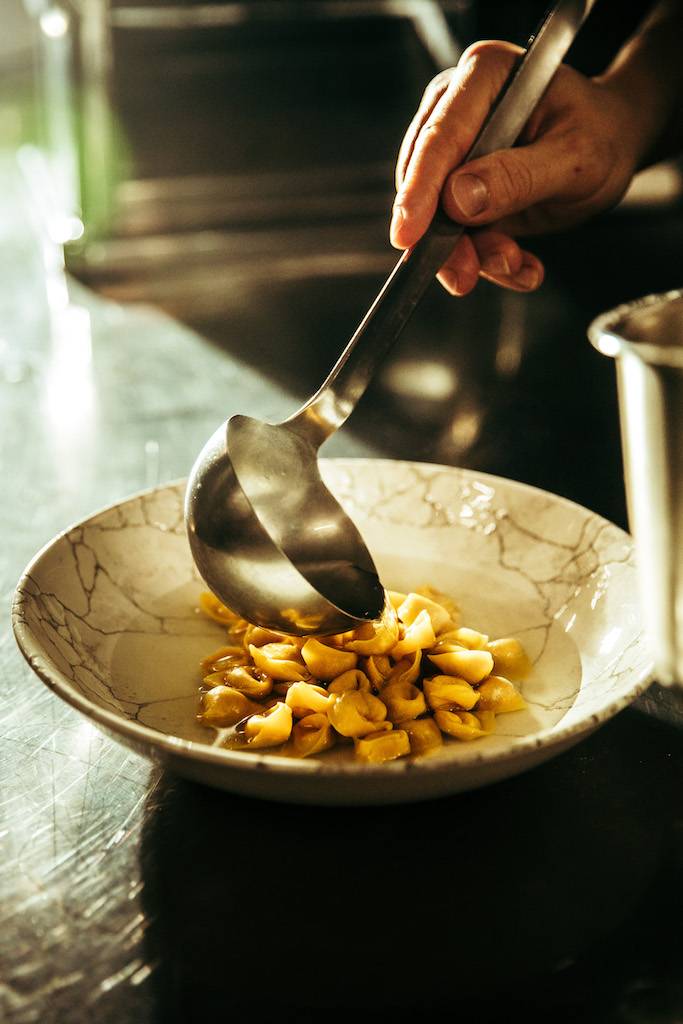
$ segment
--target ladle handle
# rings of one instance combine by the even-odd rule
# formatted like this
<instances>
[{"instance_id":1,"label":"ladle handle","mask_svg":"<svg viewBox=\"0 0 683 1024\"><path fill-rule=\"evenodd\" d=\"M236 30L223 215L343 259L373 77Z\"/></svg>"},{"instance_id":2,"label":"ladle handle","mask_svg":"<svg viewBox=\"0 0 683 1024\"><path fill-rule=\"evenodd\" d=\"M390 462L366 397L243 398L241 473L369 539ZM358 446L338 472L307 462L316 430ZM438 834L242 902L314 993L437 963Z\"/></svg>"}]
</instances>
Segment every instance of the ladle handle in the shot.
<instances>
[{"instance_id":1,"label":"ladle handle","mask_svg":"<svg viewBox=\"0 0 683 1024\"><path fill-rule=\"evenodd\" d=\"M439 208L425 234L415 246L404 252L332 370L317 392L285 423L317 447L347 419L365 390L376 369L394 344L434 276L445 262L465 228L453 221ZM471 160L513 145L546 89L596 0L561 0L545 17L510 73L465 160Z\"/></svg>"}]
</instances>

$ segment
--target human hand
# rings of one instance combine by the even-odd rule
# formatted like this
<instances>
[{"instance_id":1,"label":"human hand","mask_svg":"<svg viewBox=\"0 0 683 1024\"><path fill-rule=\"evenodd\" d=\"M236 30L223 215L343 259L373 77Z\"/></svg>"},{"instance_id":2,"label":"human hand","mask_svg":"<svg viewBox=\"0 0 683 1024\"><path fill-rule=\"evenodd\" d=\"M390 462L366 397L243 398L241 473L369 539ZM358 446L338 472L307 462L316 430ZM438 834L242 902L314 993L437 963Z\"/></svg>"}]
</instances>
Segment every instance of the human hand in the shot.
<instances>
[{"instance_id":1,"label":"human hand","mask_svg":"<svg viewBox=\"0 0 683 1024\"><path fill-rule=\"evenodd\" d=\"M590 79L562 64L525 128L515 148L500 151L460 166L521 49L506 42L478 42L466 50L457 66L441 73L430 83L402 143L396 168L396 196L391 227L391 243L402 250L415 244L431 222L439 201L450 218L473 229L463 235L437 277L450 293L463 296L472 290L481 276L507 288L529 292L542 284L544 269L538 257L520 247L514 238L566 228L618 203L640 164L642 135L634 106L608 78Z\"/></svg>"}]
</instances>

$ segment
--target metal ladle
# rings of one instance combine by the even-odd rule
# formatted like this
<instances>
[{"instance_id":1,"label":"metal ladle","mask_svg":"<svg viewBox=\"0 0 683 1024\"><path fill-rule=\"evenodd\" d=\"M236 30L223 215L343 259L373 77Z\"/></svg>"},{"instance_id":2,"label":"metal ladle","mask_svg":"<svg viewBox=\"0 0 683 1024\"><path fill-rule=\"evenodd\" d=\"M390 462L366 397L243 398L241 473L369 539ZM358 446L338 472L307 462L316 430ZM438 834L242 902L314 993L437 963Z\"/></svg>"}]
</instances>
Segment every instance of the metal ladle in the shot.
<instances>
[{"instance_id":1,"label":"metal ladle","mask_svg":"<svg viewBox=\"0 0 683 1024\"><path fill-rule=\"evenodd\" d=\"M321 479L317 458L318 448L347 419L438 270L444 264L464 230L439 210L422 239L402 256L322 386L297 412L280 424L269 424L244 415L234 415L213 434L199 455L189 475L185 503L185 517L193 558L204 580L219 599L250 622L296 635L333 633L353 628L381 616L386 599L374 563L359 531ZM470 160L513 144L548 85L595 0L563 0L547 15L509 76L466 159Z\"/></svg>"}]
</instances>

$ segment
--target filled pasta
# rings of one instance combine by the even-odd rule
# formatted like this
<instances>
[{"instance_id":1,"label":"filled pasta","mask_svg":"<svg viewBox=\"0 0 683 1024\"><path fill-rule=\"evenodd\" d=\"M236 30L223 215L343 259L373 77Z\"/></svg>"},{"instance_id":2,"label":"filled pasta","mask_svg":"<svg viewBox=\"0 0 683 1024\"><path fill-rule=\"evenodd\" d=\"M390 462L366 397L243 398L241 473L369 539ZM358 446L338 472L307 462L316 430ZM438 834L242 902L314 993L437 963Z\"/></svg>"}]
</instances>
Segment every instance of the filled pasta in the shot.
<instances>
[{"instance_id":1,"label":"filled pasta","mask_svg":"<svg viewBox=\"0 0 683 1024\"><path fill-rule=\"evenodd\" d=\"M247 623L207 592L201 595L199 610L227 628L226 644L201 660L202 681L198 719L202 725L225 731L224 743L232 748L275 751L282 756L307 757L322 754L339 743L349 745L358 761L372 766L405 757L422 757L435 753L445 742L482 740L494 731L496 715L522 710L527 706L517 683L531 671L531 661L519 640L512 637L490 638L489 634L462 624L458 607L453 599L429 586L406 593L388 590L384 618L343 633L301 638Z\"/></svg>"}]
</instances>

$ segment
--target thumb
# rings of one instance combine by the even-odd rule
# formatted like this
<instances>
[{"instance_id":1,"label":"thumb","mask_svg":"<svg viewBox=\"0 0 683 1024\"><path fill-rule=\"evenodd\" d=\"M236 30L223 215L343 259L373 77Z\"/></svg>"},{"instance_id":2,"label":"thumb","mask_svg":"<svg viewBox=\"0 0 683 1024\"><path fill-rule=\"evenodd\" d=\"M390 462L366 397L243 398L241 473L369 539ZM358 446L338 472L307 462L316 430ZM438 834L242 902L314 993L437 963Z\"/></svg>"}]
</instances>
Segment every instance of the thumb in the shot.
<instances>
[{"instance_id":1,"label":"thumb","mask_svg":"<svg viewBox=\"0 0 683 1024\"><path fill-rule=\"evenodd\" d=\"M576 159L564 138L546 138L529 145L500 151L463 165L449 175L442 191L442 205L448 215L457 222L474 226L491 223L567 191L567 184L579 176L581 169L576 167Z\"/></svg>"}]
</instances>

